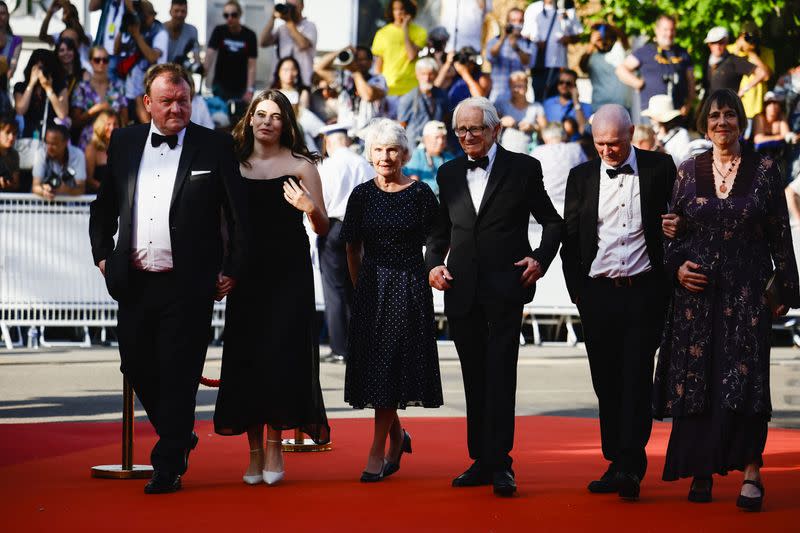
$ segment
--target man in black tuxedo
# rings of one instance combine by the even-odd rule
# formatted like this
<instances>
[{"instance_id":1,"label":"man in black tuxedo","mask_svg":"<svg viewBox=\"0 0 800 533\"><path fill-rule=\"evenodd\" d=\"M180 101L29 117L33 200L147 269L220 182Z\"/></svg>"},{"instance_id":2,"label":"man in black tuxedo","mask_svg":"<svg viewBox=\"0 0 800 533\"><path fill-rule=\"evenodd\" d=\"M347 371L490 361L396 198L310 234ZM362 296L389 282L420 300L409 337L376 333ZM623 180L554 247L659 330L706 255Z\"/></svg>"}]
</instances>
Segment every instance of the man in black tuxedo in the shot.
<instances>
[{"instance_id":1,"label":"man in black tuxedo","mask_svg":"<svg viewBox=\"0 0 800 533\"><path fill-rule=\"evenodd\" d=\"M454 113L454 128L466 155L441 165L437 175L440 193L439 216L427 243L426 259L431 287L445 291L445 307L450 333L459 354L466 396L468 450L474 462L468 470L453 480L454 487L492 484L496 495L511 496L516 490L510 452L513 447L517 359L523 305L533 299L536 280L543 276L558 250L563 223L544 189L541 165L530 156L508 152L496 143L501 123L494 107L486 98L469 98L460 103ZM530 214L544 227L540 247L533 251L528 238Z\"/></svg>"},{"instance_id":2,"label":"man in black tuxedo","mask_svg":"<svg viewBox=\"0 0 800 533\"><path fill-rule=\"evenodd\" d=\"M118 333L122 372L131 384L160 438L150 454L155 474L145 488L146 493L169 493L181 489L181 478L188 466L188 455L198 442L193 430L195 401L208 344L213 301L230 292L243 265L243 236L242 215L243 183L235 161L231 137L190 123L191 107L190 78L181 66L167 63L152 67L146 74L144 103L153 122L114 131L108 151L108 178L102 182L97 199L91 204L90 235L94 260L103 274L110 295L119 302ZM227 226L228 244L223 247L222 212ZM113 238L119 228L116 245Z\"/></svg>"},{"instance_id":3,"label":"man in black tuxedo","mask_svg":"<svg viewBox=\"0 0 800 533\"><path fill-rule=\"evenodd\" d=\"M598 493L618 492L624 499L636 499L647 464L645 447L649 439L652 423L650 412L654 355L661 339L669 286L663 270L663 234L674 235L677 221L673 215L666 215L676 174L674 163L669 155L632 148L631 141L634 128L627 111L620 105L601 106L592 119L592 132L600 158L576 166L569 172L565 200L565 234L561 255L567 288L580 313L593 383L598 400L603 455L611 464L600 479L589 483L589 491Z\"/></svg>"}]
</instances>

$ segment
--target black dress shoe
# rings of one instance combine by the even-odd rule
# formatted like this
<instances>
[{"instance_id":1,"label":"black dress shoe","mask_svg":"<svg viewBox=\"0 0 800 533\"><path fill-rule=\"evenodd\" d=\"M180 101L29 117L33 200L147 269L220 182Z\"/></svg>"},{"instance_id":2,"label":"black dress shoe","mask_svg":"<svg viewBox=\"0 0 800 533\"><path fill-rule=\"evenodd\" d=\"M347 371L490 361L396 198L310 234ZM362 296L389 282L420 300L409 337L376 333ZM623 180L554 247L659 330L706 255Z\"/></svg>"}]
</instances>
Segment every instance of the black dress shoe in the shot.
<instances>
[{"instance_id":1,"label":"black dress shoe","mask_svg":"<svg viewBox=\"0 0 800 533\"><path fill-rule=\"evenodd\" d=\"M396 461L386 461L383 470L383 477L387 477L398 471L400 467L400 463L403 453L412 453L411 438L409 434L403 429L403 441L401 445L400 452Z\"/></svg>"},{"instance_id":2,"label":"black dress shoe","mask_svg":"<svg viewBox=\"0 0 800 533\"><path fill-rule=\"evenodd\" d=\"M640 491L640 482L637 475L629 473L617 473L616 480L618 487L618 493L620 498L632 501L638 500Z\"/></svg>"},{"instance_id":3,"label":"black dress shoe","mask_svg":"<svg viewBox=\"0 0 800 533\"><path fill-rule=\"evenodd\" d=\"M712 501L712 496L713 478L701 478L695 477L692 482L688 496L688 501L696 503L708 503Z\"/></svg>"},{"instance_id":4,"label":"black dress shoe","mask_svg":"<svg viewBox=\"0 0 800 533\"><path fill-rule=\"evenodd\" d=\"M736 506L747 511L757 512L761 510L765 490L763 486L759 481L751 480L744 480L743 485L749 484L754 486L760 490L760 495L757 497L749 497L740 494L737 499Z\"/></svg>"},{"instance_id":5,"label":"black dress shoe","mask_svg":"<svg viewBox=\"0 0 800 533\"><path fill-rule=\"evenodd\" d=\"M195 449L199 441L199 438L193 430L191 437L189 448L185 451L184 462L184 474L188 470L189 462L189 456L191 451Z\"/></svg>"},{"instance_id":6,"label":"black dress shoe","mask_svg":"<svg viewBox=\"0 0 800 533\"><path fill-rule=\"evenodd\" d=\"M510 497L515 493L517 489L513 473L509 470L495 471L492 476L493 487L493 491L495 495L503 497Z\"/></svg>"},{"instance_id":7,"label":"black dress shoe","mask_svg":"<svg viewBox=\"0 0 800 533\"><path fill-rule=\"evenodd\" d=\"M162 494L175 492L181 489L181 476L178 474L173 474L159 470L155 470L153 476L144 487L145 494Z\"/></svg>"},{"instance_id":8,"label":"black dress shoe","mask_svg":"<svg viewBox=\"0 0 800 533\"><path fill-rule=\"evenodd\" d=\"M599 480L591 481L588 486L588 490L592 493L597 493L601 494L610 493L616 493L620 490L616 478L616 472L610 466L609 469L603 474Z\"/></svg>"},{"instance_id":9,"label":"black dress shoe","mask_svg":"<svg viewBox=\"0 0 800 533\"><path fill-rule=\"evenodd\" d=\"M452 485L454 487L471 487L487 485L492 482L491 476L486 472L483 469L476 461L463 473L454 479L453 478Z\"/></svg>"}]
</instances>

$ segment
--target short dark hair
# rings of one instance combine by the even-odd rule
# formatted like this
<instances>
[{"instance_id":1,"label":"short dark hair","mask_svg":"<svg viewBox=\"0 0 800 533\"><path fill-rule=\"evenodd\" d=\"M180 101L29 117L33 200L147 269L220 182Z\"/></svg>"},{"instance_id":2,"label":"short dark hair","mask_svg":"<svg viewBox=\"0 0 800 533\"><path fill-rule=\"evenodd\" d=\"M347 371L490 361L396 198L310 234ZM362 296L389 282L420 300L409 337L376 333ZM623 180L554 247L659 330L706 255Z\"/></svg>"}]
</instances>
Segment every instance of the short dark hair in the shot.
<instances>
[{"instance_id":1,"label":"short dark hair","mask_svg":"<svg viewBox=\"0 0 800 533\"><path fill-rule=\"evenodd\" d=\"M697 130L703 134L707 134L707 124L711 106L715 103L719 109L726 107L733 109L737 115L737 121L741 134L747 129L747 117L741 100L734 90L727 88L715 90L703 104L697 119L696 126Z\"/></svg>"},{"instance_id":2,"label":"short dark hair","mask_svg":"<svg viewBox=\"0 0 800 533\"><path fill-rule=\"evenodd\" d=\"M369 60L373 60L374 56L370 47L362 45L359 45L355 47L356 51L359 51L364 52L367 56Z\"/></svg>"},{"instance_id":3,"label":"short dark hair","mask_svg":"<svg viewBox=\"0 0 800 533\"><path fill-rule=\"evenodd\" d=\"M675 16L665 13L661 13L657 18L654 24L658 24L661 20L667 20L673 23L673 25L677 25L677 20Z\"/></svg>"},{"instance_id":4,"label":"short dark hair","mask_svg":"<svg viewBox=\"0 0 800 533\"><path fill-rule=\"evenodd\" d=\"M12 112L0 113L0 131L8 127L12 128L17 133L19 129L19 123L17 122L15 114Z\"/></svg>"},{"instance_id":5,"label":"short dark hair","mask_svg":"<svg viewBox=\"0 0 800 533\"><path fill-rule=\"evenodd\" d=\"M178 84L182 81L186 82L191 91L193 86L192 79L186 70L182 66L175 63L162 63L151 66L146 72L144 80L145 94L149 96L152 83L160 76L164 75L168 76L170 82L174 84Z\"/></svg>"},{"instance_id":6,"label":"short dark hair","mask_svg":"<svg viewBox=\"0 0 800 533\"><path fill-rule=\"evenodd\" d=\"M387 3L384 14L384 18L386 22L391 24L394 20L393 15L393 4L398 1L402 3L405 11L410 15L412 19L416 17L417 11L417 2L414 0L391 0Z\"/></svg>"},{"instance_id":7,"label":"short dark hair","mask_svg":"<svg viewBox=\"0 0 800 533\"><path fill-rule=\"evenodd\" d=\"M171 5L187 5L187 0L172 0L171 3Z\"/></svg>"},{"instance_id":8,"label":"short dark hair","mask_svg":"<svg viewBox=\"0 0 800 533\"><path fill-rule=\"evenodd\" d=\"M578 75L577 72L571 69L567 68L560 68L559 71L559 76L562 74L567 74L571 76L576 80L578 79Z\"/></svg>"},{"instance_id":9,"label":"short dark hair","mask_svg":"<svg viewBox=\"0 0 800 533\"><path fill-rule=\"evenodd\" d=\"M234 6L240 16L243 12L243 11L241 6L237 0L229 0L224 4L223 8L223 10L225 6Z\"/></svg>"},{"instance_id":10,"label":"short dark hair","mask_svg":"<svg viewBox=\"0 0 800 533\"><path fill-rule=\"evenodd\" d=\"M56 132L62 136L63 140L68 141L70 137L70 133L69 129L65 126L60 124L52 124L47 127L45 135L50 132Z\"/></svg>"}]
</instances>

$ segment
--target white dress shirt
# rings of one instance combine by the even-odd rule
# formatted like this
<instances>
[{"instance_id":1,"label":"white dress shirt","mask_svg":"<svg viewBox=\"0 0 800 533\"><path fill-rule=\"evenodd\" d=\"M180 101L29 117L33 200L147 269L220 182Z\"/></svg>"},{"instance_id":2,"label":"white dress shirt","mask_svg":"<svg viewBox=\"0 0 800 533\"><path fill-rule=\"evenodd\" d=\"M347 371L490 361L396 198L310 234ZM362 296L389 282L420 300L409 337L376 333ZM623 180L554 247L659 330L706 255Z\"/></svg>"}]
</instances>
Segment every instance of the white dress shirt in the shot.
<instances>
[{"instance_id":1,"label":"white dress shirt","mask_svg":"<svg viewBox=\"0 0 800 533\"><path fill-rule=\"evenodd\" d=\"M478 167L474 169L467 170L466 177L469 191L476 214L478 213L485 191L497 151L497 146L494 142L487 154L489 161L486 169ZM473 160L472 158L468 157L468 160Z\"/></svg>"},{"instance_id":2,"label":"white dress shirt","mask_svg":"<svg viewBox=\"0 0 800 533\"><path fill-rule=\"evenodd\" d=\"M324 160L319 167L325 206L329 218L344 219L348 200L351 192L358 185L375 177L376 173L373 168L363 157L344 147L340 147Z\"/></svg>"},{"instance_id":3,"label":"white dress shirt","mask_svg":"<svg viewBox=\"0 0 800 533\"><path fill-rule=\"evenodd\" d=\"M186 131L185 129L178 133L178 143L172 150L166 142L155 148L151 143L152 133L162 133L151 123L141 160L136 186L134 201L132 227L132 242L131 261L136 269L154 272L172 271L173 266L169 216L171 200Z\"/></svg>"},{"instance_id":4,"label":"white dress shirt","mask_svg":"<svg viewBox=\"0 0 800 533\"><path fill-rule=\"evenodd\" d=\"M583 31L583 27L576 14L575 9L558 10L555 5L545 7L537 15L534 29L532 29L530 39L534 41L547 41L545 52L544 65L548 68L567 68L567 47L558 41L565 36L580 35ZM552 28L548 39L548 32L552 23ZM557 18L553 22L553 17Z\"/></svg>"},{"instance_id":5,"label":"white dress shirt","mask_svg":"<svg viewBox=\"0 0 800 533\"><path fill-rule=\"evenodd\" d=\"M597 226L598 240L598 251L590 269L590 277L606 277L613 278L635 276L651 269L646 247L642 217L640 188L637 162L634 149L632 148L628 159L620 166L630 165L634 174L619 174L613 179L609 177L606 170L614 168L601 161L600 170L600 183Z\"/></svg>"}]
</instances>

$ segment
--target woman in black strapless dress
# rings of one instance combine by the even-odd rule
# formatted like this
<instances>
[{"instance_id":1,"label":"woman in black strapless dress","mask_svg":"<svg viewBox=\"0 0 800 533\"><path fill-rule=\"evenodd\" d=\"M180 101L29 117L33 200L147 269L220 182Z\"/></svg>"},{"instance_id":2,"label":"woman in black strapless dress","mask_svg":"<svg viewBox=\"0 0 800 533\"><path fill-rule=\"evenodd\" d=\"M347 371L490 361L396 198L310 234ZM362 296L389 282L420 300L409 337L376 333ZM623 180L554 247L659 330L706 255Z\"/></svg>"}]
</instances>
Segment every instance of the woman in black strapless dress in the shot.
<instances>
[{"instance_id":1,"label":"woman in black strapless dress","mask_svg":"<svg viewBox=\"0 0 800 533\"><path fill-rule=\"evenodd\" d=\"M299 428L317 443L328 442L330 433L319 383L319 363L313 324L315 313L314 286L308 236L302 222L305 213L314 232L325 235L328 225L319 176L314 165L319 157L306 149L288 100L279 91L268 90L256 97L233 132L238 156L248 192L249 212L247 269L228 298L221 379L214 419L216 433L227 435L247 433L250 447L250 464L243 478L246 483L278 483L284 476L280 431ZM267 428L266 457L263 436L265 424Z\"/></svg>"}]
</instances>

